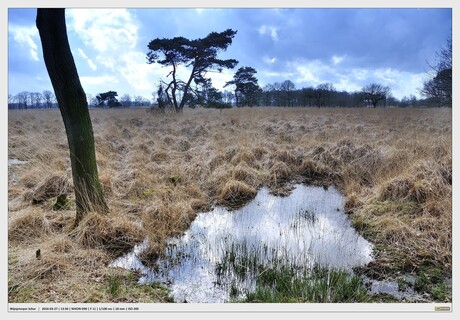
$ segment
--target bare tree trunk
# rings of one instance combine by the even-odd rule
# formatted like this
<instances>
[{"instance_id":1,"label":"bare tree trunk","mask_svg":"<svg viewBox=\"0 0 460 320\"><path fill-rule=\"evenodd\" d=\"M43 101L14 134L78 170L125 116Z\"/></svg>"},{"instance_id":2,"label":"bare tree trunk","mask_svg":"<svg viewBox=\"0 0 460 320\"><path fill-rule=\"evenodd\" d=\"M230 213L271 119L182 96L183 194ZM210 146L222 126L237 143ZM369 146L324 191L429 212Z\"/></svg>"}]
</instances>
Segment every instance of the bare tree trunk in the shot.
<instances>
[{"instance_id":1,"label":"bare tree trunk","mask_svg":"<svg viewBox=\"0 0 460 320\"><path fill-rule=\"evenodd\" d=\"M65 19L65 9L37 9L37 16L36 23L42 44L44 60L53 86L66 131L69 147L72 172L76 201L76 214L75 227L79 223L86 213L90 211L96 211L100 213L108 213L108 208L104 199L101 185L99 181L96 161L93 131L85 93L80 82L67 37Z\"/></svg>"}]
</instances>

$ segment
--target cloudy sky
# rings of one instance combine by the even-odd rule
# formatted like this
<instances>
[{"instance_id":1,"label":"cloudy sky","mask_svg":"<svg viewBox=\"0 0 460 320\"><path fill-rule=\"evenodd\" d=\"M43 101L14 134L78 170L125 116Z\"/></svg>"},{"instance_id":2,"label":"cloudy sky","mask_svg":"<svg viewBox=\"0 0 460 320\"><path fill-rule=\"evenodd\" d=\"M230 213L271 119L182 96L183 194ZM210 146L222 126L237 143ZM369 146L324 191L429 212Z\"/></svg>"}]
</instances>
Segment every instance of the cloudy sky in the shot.
<instances>
[{"instance_id":1,"label":"cloudy sky","mask_svg":"<svg viewBox=\"0 0 460 320\"><path fill-rule=\"evenodd\" d=\"M111 90L117 91L120 96L127 93L133 96L141 95L148 99L161 79L167 80L168 70L158 65L150 65L146 63L147 44L154 39L181 36L191 39L202 38L214 31L220 32L228 28L238 31L232 44L220 57L237 59L239 63L235 69L212 75L214 85L220 89L226 81L231 80L238 67L247 66L256 68L260 86L289 79L299 88L330 82L339 90L355 91L372 82L376 82L390 86L393 96L400 98L412 94L419 96L419 89L426 78L427 61L434 61L436 52L445 44L451 33L452 25L452 9L275 9L144 9L66 9L66 22L70 44L84 90L88 94L94 95ZM8 92L14 95L22 91L43 91L52 89L43 60L41 46L35 23L36 9L8 9ZM188 71L184 69L180 71L184 78Z\"/></svg>"}]
</instances>

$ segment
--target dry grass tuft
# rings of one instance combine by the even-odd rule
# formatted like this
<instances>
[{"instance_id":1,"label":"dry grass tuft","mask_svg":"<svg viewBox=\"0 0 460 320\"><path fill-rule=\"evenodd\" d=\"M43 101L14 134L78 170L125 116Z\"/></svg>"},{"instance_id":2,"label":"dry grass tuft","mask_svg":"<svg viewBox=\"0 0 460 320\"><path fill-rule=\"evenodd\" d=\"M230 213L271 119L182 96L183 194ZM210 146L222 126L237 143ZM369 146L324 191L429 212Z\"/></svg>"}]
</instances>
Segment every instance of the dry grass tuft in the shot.
<instances>
[{"instance_id":1,"label":"dry grass tuft","mask_svg":"<svg viewBox=\"0 0 460 320\"><path fill-rule=\"evenodd\" d=\"M351 194L346 197L346 201L344 207L344 209L346 213L350 213L354 211L357 208L361 207L364 204L354 192L353 194Z\"/></svg>"},{"instance_id":2,"label":"dry grass tuft","mask_svg":"<svg viewBox=\"0 0 460 320\"><path fill-rule=\"evenodd\" d=\"M135 244L143 240L141 228L130 222L125 218L105 216L97 213L88 213L80 223L76 229L72 231L72 236L77 243L87 248L102 248L114 257L118 256L128 251L133 248Z\"/></svg>"},{"instance_id":3,"label":"dry grass tuft","mask_svg":"<svg viewBox=\"0 0 460 320\"><path fill-rule=\"evenodd\" d=\"M77 229L73 233L76 242L84 246L84 247L93 248L102 247L107 239L109 234L112 233L113 227L107 217L97 213L88 213L85 217L80 223Z\"/></svg>"},{"instance_id":4,"label":"dry grass tuft","mask_svg":"<svg viewBox=\"0 0 460 320\"><path fill-rule=\"evenodd\" d=\"M239 149L241 150L237 152L236 155L231 158L230 162L232 165L236 165L242 162L250 163L254 162L255 158L256 158L254 154L253 154L251 150L249 150L242 148L244 149Z\"/></svg>"},{"instance_id":5,"label":"dry grass tuft","mask_svg":"<svg viewBox=\"0 0 460 320\"><path fill-rule=\"evenodd\" d=\"M383 201L386 200L393 200L402 199L409 200L418 201L418 193L416 189L413 181L406 178L397 177L393 179L384 185L381 189L379 195L379 199Z\"/></svg>"},{"instance_id":6,"label":"dry grass tuft","mask_svg":"<svg viewBox=\"0 0 460 320\"><path fill-rule=\"evenodd\" d=\"M51 251L51 252L59 254L65 254L76 250L76 244L72 239L67 236L62 236L54 238L50 241L49 247Z\"/></svg>"},{"instance_id":7,"label":"dry grass tuft","mask_svg":"<svg viewBox=\"0 0 460 320\"><path fill-rule=\"evenodd\" d=\"M285 163L280 161L276 161L269 169L270 175L270 186L276 187L284 184L291 181L294 177L294 173L290 166Z\"/></svg>"},{"instance_id":8,"label":"dry grass tuft","mask_svg":"<svg viewBox=\"0 0 460 320\"><path fill-rule=\"evenodd\" d=\"M236 208L240 207L248 201L255 197L257 193L256 189L249 186L243 182L235 180L230 180L219 190L218 197L218 204L231 208Z\"/></svg>"},{"instance_id":9,"label":"dry grass tuft","mask_svg":"<svg viewBox=\"0 0 460 320\"><path fill-rule=\"evenodd\" d=\"M322 183L326 183L333 184L334 176L333 172L329 171L327 167L320 163L306 158L301 164L298 171L300 175L304 178L306 182L311 184Z\"/></svg>"},{"instance_id":10,"label":"dry grass tuft","mask_svg":"<svg viewBox=\"0 0 460 320\"><path fill-rule=\"evenodd\" d=\"M257 188L258 184L259 184L257 174L254 170L250 168L246 162L242 162L238 164L232 169L232 177L233 179L238 181L243 182L249 186Z\"/></svg>"},{"instance_id":11,"label":"dry grass tuft","mask_svg":"<svg viewBox=\"0 0 460 320\"><path fill-rule=\"evenodd\" d=\"M396 217L386 217L381 220L381 224L386 227L382 229L381 238L382 236L386 243L391 244L396 246L400 245L404 243L409 239L413 238L414 235L410 227L402 220Z\"/></svg>"},{"instance_id":12,"label":"dry grass tuft","mask_svg":"<svg viewBox=\"0 0 460 320\"><path fill-rule=\"evenodd\" d=\"M212 208L211 207L209 203L209 200L205 199L193 199L190 201L190 205L192 209L196 212L203 212L208 211Z\"/></svg>"},{"instance_id":13,"label":"dry grass tuft","mask_svg":"<svg viewBox=\"0 0 460 320\"><path fill-rule=\"evenodd\" d=\"M72 190L71 185L67 177L58 175L52 175L44 180L43 183L39 184L33 191L30 195L33 204L41 203L49 199L63 195L69 194Z\"/></svg>"},{"instance_id":14,"label":"dry grass tuft","mask_svg":"<svg viewBox=\"0 0 460 320\"><path fill-rule=\"evenodd\" d=\"M451 190L451 174L447 173L446 167L440 165L433 161L423 161L414 165L411 170L403 175L396 177L381 185L379 192L379 200L398 200L402 199L422 204L432 199L441 201Z\"/></svg>"},{"instance_id":15,"label":"dry grass tuft","mask_svg":"<svg viewBox=\"0 0 460 320\"><path fill-rule=\"evenodd\" d=\"M9 224L8 231L8 240L14 242L29 243L33 241L38 238L45 236L51 233L50 225L42 211L30 209L13 219Z\"/></svg>"},{"instance_id":16,"label":"dry grass tuft","mask_svg":"<svg viewBox=\"0 0 460 320\"><path fill-rule=\"evenodd\" d=\"M290 166L295 166L299 165L302 161L302 157L301 155L297 155L293 152L288 150L281 150L276 153L276 156L277 160L278 160L285 163Z\"/></svg>"},{"instance_id":17,"label":"dry grass tuft","mask_svg":"<svg viewBox=\"0 0 460 320\"><path fill-rule=\"evenodd\" d=\"M113 193L113 189L112 178L109 174L105 173L103 174L101 174L99 178L103 189L103 192L106 197L111 195Z\"/></svg>"},{"instance_id":18,"label":"dry grass tuft","mask_svg":"<svg viewBox=\"0 0 460 320\"><path fill-rule=\"evenodd\" d=\"M155 202L147 207L142 217L142 223L146 232L146 234L150 244L150 251L158 255L164 247L164 239L176 236L186 229L196 216L195 212L190 205L190 203L183 201L177 201L179 202L174 202L169 205L166 205L161 202Z\"/></svg>"},{"instance_id":19,"label":"dry grass tuft","mask_svg":"<svg viewBox=\"0 0 460 320\"><path fill-rule=\"evenodd\" d=\"M29 278L43 279L52 280L56 279L56 278L65 276L66 272L69 268L69 262L61 259L57 259L52 256L46 256L39 260L33 260L29 267L30 267L30 274Z\"/></svg>"}]
</instances>

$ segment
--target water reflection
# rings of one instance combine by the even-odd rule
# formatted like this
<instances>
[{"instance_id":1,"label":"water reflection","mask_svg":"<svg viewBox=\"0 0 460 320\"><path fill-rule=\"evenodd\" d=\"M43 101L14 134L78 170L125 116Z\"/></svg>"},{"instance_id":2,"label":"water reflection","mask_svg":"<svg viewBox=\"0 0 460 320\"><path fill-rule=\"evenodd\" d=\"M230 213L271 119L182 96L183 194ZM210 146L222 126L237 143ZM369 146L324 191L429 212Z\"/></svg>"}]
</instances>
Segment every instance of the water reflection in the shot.
<instances>
[{"instance_id":1,"label":"water reflection","mask_svg":"<svg viewBox=\"0 0 460 320\"><path fill-rule=\"evenodd\" d=\"M12 165L18 165L27 163L27 161L23 161L18 159L8 159L8 167L10 167Z\"/></svg>"},{"instance_id":2,"label":"water reflection","mask_svg":"<svg viewBox=\"0 0 460 320\"><path fill-rule=\"evenodd\" d=\"M216 207L213 211L198 214L194 222L181 238L170 239L164 258L158 261L158 267L155 271L146 269L138 260L137 255L146 244L136 247L134 252L113 262L112 266L137 269L142 273L141 283L162 282L170 284L171 294L177 302L224 302L230 300L230 291L236 289L241 294L255 289L255 279L266 268L281 265L303 272L318 264L325 267L350 269L355 266L364 265L371 261L372 245L355 232L343 211L344 198L336 189L296 185L289 197L279 197L270 195L268 189L262 188L254 199L244 207L236 211L229 211L221 207Z\"/></svg>"}]
</instances>

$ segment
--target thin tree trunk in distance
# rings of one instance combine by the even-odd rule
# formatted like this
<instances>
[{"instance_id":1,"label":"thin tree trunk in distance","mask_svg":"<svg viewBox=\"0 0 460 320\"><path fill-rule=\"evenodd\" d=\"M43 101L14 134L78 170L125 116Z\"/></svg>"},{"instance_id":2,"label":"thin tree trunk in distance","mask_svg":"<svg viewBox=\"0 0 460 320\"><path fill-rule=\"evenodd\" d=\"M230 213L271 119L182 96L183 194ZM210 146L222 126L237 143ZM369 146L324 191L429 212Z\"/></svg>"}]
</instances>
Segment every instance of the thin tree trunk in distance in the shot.
<instances>
[{"instance_id":1,"label":"thin tree trunk in distance","mask_svg":"<svg viewBox=\"0 0 460 320\"><path fill-rule=\"evenodd\" d=\"M85 93L81 85L69 44L67 36L65 20L65 9L37 9L37 16L36 23L42 44L44 60L51 80L65 127L68 141L76 201L76 214L75 227L79 223L86 213L90 211L96 211L100 213L108 213L108 208L104 199L101 185L98 176L92 125Z\"/></svg>"}]
</instances>

